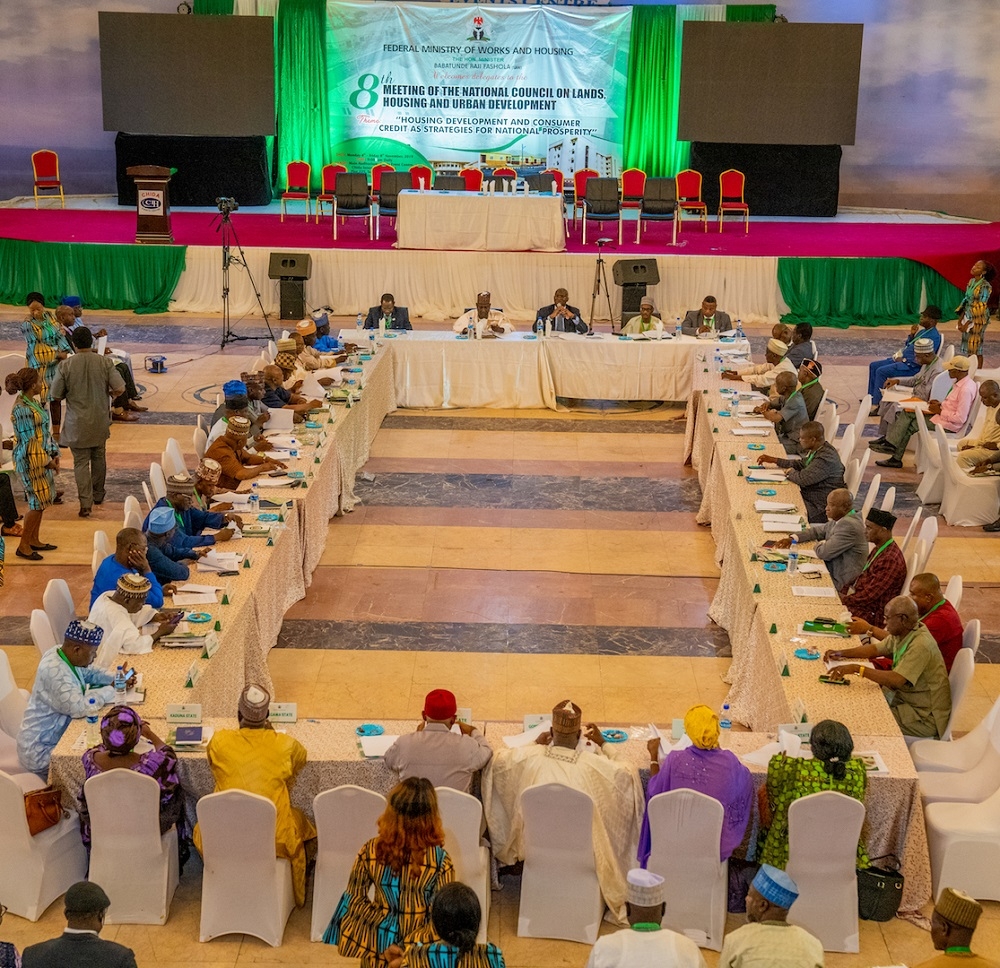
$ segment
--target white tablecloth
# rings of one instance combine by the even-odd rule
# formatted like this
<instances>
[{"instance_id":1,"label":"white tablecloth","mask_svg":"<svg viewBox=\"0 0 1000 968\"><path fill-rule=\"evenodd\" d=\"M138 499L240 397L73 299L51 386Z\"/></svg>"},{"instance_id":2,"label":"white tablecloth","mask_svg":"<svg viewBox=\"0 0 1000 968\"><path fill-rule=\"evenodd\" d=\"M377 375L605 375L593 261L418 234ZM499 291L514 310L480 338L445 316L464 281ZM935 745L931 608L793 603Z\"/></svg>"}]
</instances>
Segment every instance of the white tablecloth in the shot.
<instances>
[{"instance_id":1,"label":"white tablecloth","mask_svg":"<svg viewBox=\"0 0 1000 968\"><path fill-rule=\"evenodd\" d=\"M432 192L404 191L398 195L397 248L416 249L561 252L565 249L564 203L562 197L549 194L512 195L465 192Z\"/></svg>"}]
</instances>

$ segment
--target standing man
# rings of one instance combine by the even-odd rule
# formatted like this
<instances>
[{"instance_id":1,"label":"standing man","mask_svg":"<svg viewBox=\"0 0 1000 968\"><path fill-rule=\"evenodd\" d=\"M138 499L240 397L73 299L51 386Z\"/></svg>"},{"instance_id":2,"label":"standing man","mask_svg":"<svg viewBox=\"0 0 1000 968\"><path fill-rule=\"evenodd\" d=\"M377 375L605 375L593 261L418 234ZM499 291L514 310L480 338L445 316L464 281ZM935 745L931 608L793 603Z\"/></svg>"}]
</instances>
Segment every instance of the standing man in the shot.
<instances>
[{"instance_id":1,"label":"standing man","mask_svg":"<svg viewBox=\"0 0 1000 968\"><path fill-rule=\"evenodd\" d=\"M545 322L549 323L550 332L574 332L580 334L587 334L589 327L583 322L579 309L568 304L568 291L564 288L555 289L553 304L540 308L536 314L536 320L532 328L534 332L544 331Z\"/></svg>"},{"instance_id":2,"label":"standing man","mask_svg":"<svg viewBox=\"0 0 1000 968\"><path fill-rule=\"evenodd\" d=\"M466 334L474 338L489 338L501 336L515 331L515 327L506 318L502 311L491 307L491 292L483 291L477 294L476 307L468 311L456 319L453 325L453 332L460 334Z\"/></svg>"},{"instance_id":3,"label":"standing man","mask_svg":"<svg viewBox=\"0 0 1000 968\"><path fill-rule=\"evenodd\" d=\"M110 432L110 399L123 393L125 385L111 358L94 353L92 333L87 327L77 327L72 333L72 341L77 353L59 363L50 391L53 400L66 400L66 415L60 441L71 449L80 505L78 516L89 517L95 504L100 506L105 498L106 470L106 445Z\"/></svg>"},{"instance_id":4,"label":"standing man","mask_svg":"<svg viewBox=\"0 0 1000 968\"><path fill-rule=\"evenodd\" d=\"M394 295L390 293L383 293L380 299L380 306L370 307L364 323L364 329L378 329L381 321L385 320L387 330L411 330L412 328L408 315L408 309L404 307L396 307L394 299Z\"/></svg>"},{"instance_id":5,"label":"standing man","mask_svg":"<svg viewBox=\"0 0 1000 968\"><path fill-rule=\"evenodd\" d=\"M700 334L713 332L717 333L726 332L732 329L731 317L724 312L718 311L716 297L707 294L702 303L700 309L688 311L682 322L682 331L684 335L696 336Z\"/></svg>"}]
</instances>

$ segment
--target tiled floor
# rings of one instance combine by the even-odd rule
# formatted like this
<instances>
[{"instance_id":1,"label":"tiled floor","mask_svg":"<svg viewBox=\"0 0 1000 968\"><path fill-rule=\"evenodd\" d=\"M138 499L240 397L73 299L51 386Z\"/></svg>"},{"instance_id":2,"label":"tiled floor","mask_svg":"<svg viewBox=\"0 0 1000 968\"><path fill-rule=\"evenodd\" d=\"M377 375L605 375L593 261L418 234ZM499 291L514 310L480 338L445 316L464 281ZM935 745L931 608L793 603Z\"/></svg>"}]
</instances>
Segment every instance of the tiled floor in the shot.
<instances>
[{"instance_id":1,"label":"tiled floor","mask_svg":"<svg viewBox=\"0 0 1000 968\"><path fill-rule=\"evenodd\" d=\"M496 411L400 412L386 420L366 468L376 479L358 486L362 502L353 514L331 521L327 548L306 598L291 609L270 663L278 699L298 701L302 716L378 719L415 716L430 688L451 687L479 719L515 719L571 695L591 719L624 726L680 716L692 703L722 704L727 660L715 656L728 639L705 616L718 580L710 534L693 522L700 495L693 472L681 465L683 411L666 405L646 410L589 406L573 412ZM113 427L110 500L91 520L77 518L70 473L63 473L69 503L46 512L43 537L60 547L39 566L19 562L8 541L6 584L0 591L0 638L20 684L30 686L38 655L27 636L27 619L50 576L69 579L82 612L87 598L93 532L101 527L112 537L120 524L125 494L134 493L171 435L190 453L193 414L210 410L220 383L245 368L260 346L248 343L218 351L218 319L108 315L92 319L132 352L150 413L139 423ZM166 927L110 926L105 935L134 947L141 966L339 963L335 950L307 943L309 910L294 912L281 948L271 949L248 937L197 943L200 876L197 861L186 871ZM1000 628L1000 542L980 531L943 527L930 564L945 579L958 570L967 580L962 614L982 618L987 633ZM824 383L840 405L842 422L853 420L871 354L891 352L900 334L867 330L818 334L827 367ZM489 932L514 967L584 965L587 947L516 938L517 879L508 879L493 903ZM861 923L862 954L827 956L832 966L915 963L930 955L929 936L906 922ZM960 718L962 730L973 726L1000 694L1000 668L981 662ZM0 933L20 946L56 934L62 921L56 904L36 926L8 916ZM990 904L977 938L980 951L1000 950L1000 905ZM0 311L0 352L20 349L17 310ZM900 487L900 505L911 509L912 469L882 475ZM142 371L142 354L166 352L169 372L155 376ZM441 322L417 321L424 328L440 328Z\"/></svg>"}]
</instances>

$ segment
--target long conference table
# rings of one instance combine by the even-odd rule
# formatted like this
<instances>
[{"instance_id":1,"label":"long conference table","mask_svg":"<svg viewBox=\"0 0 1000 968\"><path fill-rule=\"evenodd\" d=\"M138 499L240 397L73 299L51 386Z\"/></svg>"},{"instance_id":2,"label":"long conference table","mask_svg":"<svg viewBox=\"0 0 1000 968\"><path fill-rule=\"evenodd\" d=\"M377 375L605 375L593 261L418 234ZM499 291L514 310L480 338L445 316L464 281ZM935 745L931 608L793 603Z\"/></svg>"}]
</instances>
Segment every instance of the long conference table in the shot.
<instances>
[{"instance_id":1,"label":"long conference table","mask_svg":"<svg viewBox=\"0 0 1000 968\"><path fill-rule=\"evenodd\" d=\"M858 751L877 750L888 768L888 775L871 775L866 800L867 815L864 833L871 857L895 854L906 877L902 910L916 910L931 897L931 872L919 786L905 743L878 686L863 679L839 688L818 683L819 663L793 658L796 633L802 621L839 608L836 599L799 597L792 588L832 589L827 574L811 581L765 570L750 554L765 538L754 504L757 487L747 482L748 443L761 441L772 452L779 446L772 429L759 438L733 436L734 419L718 415L732 402L708 363L714 345L692 340L671 346L601 341L626 348L637 362L648 352L687 352L689 386L687 451L703 483L702 522L712 526L722 573L710 615L730 633L734 658L728 674L733 719L751 730L734 733L728 743L741 756L775 740L778 726L806 717L809 723L832 717L848 725ZM273 545L259 538L233 542L228 550L250 551L251 566L230 579L218 579L230 602L204 608L220 623L219 648L212 658L202 658L197 650L159 648L136 660L149 691L141 711L161 737L168 731L164 720L166 702L201 703L205 725L234 727L234 701L247 680L271 686L266 654L276 641L285 609L303 595L324 546L329 518L354 506L353 482L383 417L398 404L400 367L412 348L435 347L450 353L503 354L515 347L544 360L578 341L484 341L470 345L434 338L390 341L365 365L362 402L348 411L336 407L291 467L305 472L305 490L261 487L262 497L283 504L283 524L273 535ZM282 727L306 745L310 760L295 786L294 803L310 813L314 794L345 782L386 792L395 780L380 760L365 759L358 746L354 722L308 720ZM50 778L73 802L83 781L79 749L83 723L73 722L53 754ZM212 776L203 752L180 753L182 779L195 799L213 790ZM616 752L642 772L649 766L644 740L625 742ZM494 749L503 747L503 737L521 731L519 723L480 723ZM804 506L794 485L774 488L804 515ZM416 723L385 722L387 733L410 731ZM750 761L756 784L764 783L766 767ZM650 710L651 718L679 716L683 710ZM198 673L193 687L183 685L193 667ZM822 650L834 642L812 639Z\"/></svg>"}]
</instances>

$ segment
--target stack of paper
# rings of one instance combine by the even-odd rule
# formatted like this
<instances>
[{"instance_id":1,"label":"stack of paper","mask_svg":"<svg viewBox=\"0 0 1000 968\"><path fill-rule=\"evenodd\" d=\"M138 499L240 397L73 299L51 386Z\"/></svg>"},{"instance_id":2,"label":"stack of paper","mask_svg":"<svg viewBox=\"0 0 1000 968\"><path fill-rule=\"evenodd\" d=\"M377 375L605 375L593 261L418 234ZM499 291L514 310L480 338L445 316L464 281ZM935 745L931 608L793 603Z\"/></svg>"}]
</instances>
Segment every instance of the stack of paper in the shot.
<instances>
[{"instance_id":1,"label":"stack of paper","mask_svg":"<svg viewBox=\"0 0 1000 968\"><path fill-rule=\"evenodd\" d=\"M544 732L551 729L551 719L549 718L531 726L522 733L502 737L505 745L512 748L524 747L534 743L539 735Z\"/></svg>"},{"instance_id":2,"label":"stack of paper","mask_svg":"<svg viewBox=\"0 0 1000 968\"><path fill-rule=\"evenodd\" d=\"M794 503L777 501L758 498L755 501L755 510L758 512L766 512L779 513L792 512L796 510Z\"/></svg>"},{"instance_id":3,"label":"stack of paper","mask_svg":"<svg viewBox=\"0 0 1000 968\"><path fill-rule=\"evenodd\" d=\"M764 513L762 517L762 526L765 533L795 533L802 530L802 521L800 516L796 514Z\"/></svg>"},{"instance_id":4,"label":"stack of paper","mask_svg":"<svg viewBox=\"0 0 1000 968\"><path fill-rule=\"evenodd\" d=\"M213 548L208 554L198 560L197 567L199 572L220 572L237 570L243 556L235 552L222 552Z\"/></svg>"},{"instance_id":5,"label":"stack of paper","mask_svg":"<svg viewBox=\"0 0 1000 968\"><path fill-rule=\"evenodd\" d=\"M815 597L836 599L838 597L835 589L831 587L815 586L792 586L791 592L797 597Z\"/></svg>"},{"instance_id":6,"label":"stack of paper","mask_svg":"<svg viewBox=\"0 0 1000 968\"><path fill-rule=\"evenodd\" d=\"M384 734L376 736L366 736L358 737L363 754L367 758L378 758L383 757L385 753L393 744L398 739L398 735L393 735Z\"/></svg>"},{"instance_id":7,"label":"stack of paper","mask_svg":"<svg viewBox=\"0 0 1000 968\"><path fill-rule=\"evenodd\" d=\"M736 436L751 436L756 437L763 436L767 436L767 431L763 429L753 428L747 428L742 427L738 428L731 428L731 433Z\"/></svg>"},{"instance_id":8,"label":"stack of paper","mask_svg":"<svg viewBox=\"0 0 1000 968\"><path fill-rule=\"evenodd\" d=\"M785 476L781 471L753 471L751 474L747 475L746 480L751 483L787 483Z\"/></svg>"},{"instance_id":9,"label":"stack of paper","mask_svg":"<svg viewBox=\"0 0 1000 968\"><path fill-rule=\"evenodd\" d=\"M185 608L196 605L207 604L217 604L217 593L219 589L213 585L198 584L189 582L177 587L172 599L174 605Z\"/></svg>"},{"instance_id":10,"label":"stack of paper","mask_svg":"<svg viewBox=\"0 0 1000 968\"><path fill-rule=\"evenodd\" d=\"M765 419L740 419L739 423L742 428L770 428L772 425L770 421Z\"/></svg>"}]
</instances>

